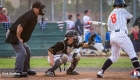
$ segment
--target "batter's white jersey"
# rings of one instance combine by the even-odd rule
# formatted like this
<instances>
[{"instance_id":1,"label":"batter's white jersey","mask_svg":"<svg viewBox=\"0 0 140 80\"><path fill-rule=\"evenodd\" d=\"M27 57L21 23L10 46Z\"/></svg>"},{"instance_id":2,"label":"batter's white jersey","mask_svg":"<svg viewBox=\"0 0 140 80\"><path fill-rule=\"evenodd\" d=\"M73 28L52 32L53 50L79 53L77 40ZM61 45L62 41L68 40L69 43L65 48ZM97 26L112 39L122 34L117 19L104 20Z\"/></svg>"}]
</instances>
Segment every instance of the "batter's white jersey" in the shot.
<instances>
[{"instance_id":1,"label":"batter's white jersey","mask_svg":"<svg viewBox=\"0 0 140 80\"><path fill-rule=\"evenodd\" d=\"M115 8L111 13L108 19L108 30L111 31L110 37L110 41L112 53L113 54L109 57L112 62L113 62L117 61L118 57L119 59L120 53L121 48L128 54L131 59L135 57L136 57L136 53L135 53L133 45L130 39L127 35L128 32L127 27L127 19L129 19L133 17L130 13L123 8Z\"/></svg>"},{"instance_id":2,"label":"batter's white jersey","mask_svg":"<svg viewBox=\"0 0 140 80\"><path fill-rule=\"evenodd\" d=\"M133 17L128 11L123 8L117 8L113 10L109 16L108 21L108 29L109 31L118 30L118 29L125 30L128 34L127 23L127 19L129 19Z\"/></svg>"},{"instance_id":3,"label":"batter's white jersey","mask_svg":"<svg viewBox=\"0 0 140 80\"><path fill-rule=\"evenodd\" d=\"M73 30L74 30L75 25L74 21L70 20L67 20L66 22L67 26L66 30L67 32Z\"/></svg>"}]
</instances>

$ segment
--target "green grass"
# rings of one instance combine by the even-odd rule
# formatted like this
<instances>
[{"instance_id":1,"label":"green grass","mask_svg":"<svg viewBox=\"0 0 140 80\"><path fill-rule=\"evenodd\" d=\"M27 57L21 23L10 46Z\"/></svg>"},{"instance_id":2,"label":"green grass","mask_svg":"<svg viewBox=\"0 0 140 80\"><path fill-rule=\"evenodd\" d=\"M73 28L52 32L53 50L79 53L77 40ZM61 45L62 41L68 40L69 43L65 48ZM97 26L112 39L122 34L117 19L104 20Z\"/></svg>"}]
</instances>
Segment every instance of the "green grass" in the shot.
<instances>
[{"instance_id":1,"label":"green grass","mask_svg":"<svg viewBox=\"0 0 140 80\"><path fill-rule=\"evenodd\" d=\"M79 62L78 66L76 67L87 68L101 68L105 61L108 57L89 57L91 58L86 57L86 58L84 57L83 56ZM31 63L30 61L31 68L48 68L49 66L47 59L48 58L31 58ZM110 67L117 68L126 68L133 67L129 58L130 57L123 57L119 58L117 62L116 62ZM0 58L0 68L14 68L15 60L14 58ZM71 63L69 63L65 66L67 66Z\"/></svg>"}]
</instances>

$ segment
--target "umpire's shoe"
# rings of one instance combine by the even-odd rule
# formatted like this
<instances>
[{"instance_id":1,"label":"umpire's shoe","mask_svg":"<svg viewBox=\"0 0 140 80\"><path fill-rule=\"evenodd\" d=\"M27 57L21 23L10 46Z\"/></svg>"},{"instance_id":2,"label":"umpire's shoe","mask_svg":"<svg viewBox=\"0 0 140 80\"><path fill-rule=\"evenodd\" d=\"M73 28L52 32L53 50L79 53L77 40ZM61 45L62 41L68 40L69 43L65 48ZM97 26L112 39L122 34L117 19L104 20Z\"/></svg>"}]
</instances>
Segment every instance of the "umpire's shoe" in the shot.
<instances>
[{"instance_id":1,"label":"umpire's shoe","mask_svg":"<svg viewBox=\"0 0 140 80\"><path fill-rule=\"evenodd\" d=\"M97 74L98 79L99 78L103 78L103 70L100 70Z\"/></svg>"},{"instance_id":2,"label":"umpire's shoe","mask_svg":"<svg viewBox=\"0 0 140 80\"><path fill-rule=\"evenodd\" d=\"M36 74L35 70L29 70L27 71L28 75L36 75Z\"/></svg>"},{"instance_id":3,"label":"umpire's shoe","mask_svg":"<svg viewBox=\"0 0 140 80\"><path fill-rule=\"evenodd\" d=\"M16 72L16 75L15 73L14 78L27 77L28 77L28 76L27 72Z\"/></svg>"},{"instance_id":4,"label":"umpire's shoe","mask_svg":"<svg viewBox=\"0 0 140 80\"><path fill-rule=\"evenodd\" d=\"M47 76L54 77L55 75L56 74L48 69L49 70L45 71L45 76Z\"/></svg>"},{"instance_id":5,"label":"umpire's shoe","mask_svg":"<svg viewBox=\"0 0 140 80\"><path fill-rule=\"evenodd\" d=\"M66 74L69 75L79 75L79 73L75 71L72 71L69 69L68 68Z\"/></svg>"}]
</instances>

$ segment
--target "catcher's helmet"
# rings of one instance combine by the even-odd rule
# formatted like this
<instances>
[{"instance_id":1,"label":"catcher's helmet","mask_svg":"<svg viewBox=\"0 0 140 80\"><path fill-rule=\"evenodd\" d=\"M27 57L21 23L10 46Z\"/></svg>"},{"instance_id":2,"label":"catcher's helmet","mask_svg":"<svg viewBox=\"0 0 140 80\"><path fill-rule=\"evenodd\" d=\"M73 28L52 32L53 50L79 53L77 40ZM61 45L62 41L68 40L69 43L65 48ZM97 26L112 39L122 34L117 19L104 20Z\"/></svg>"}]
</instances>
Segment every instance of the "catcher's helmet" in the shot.
<instances>
[{"instance_id":1,"label":"catcher's helmet","mask_svg":"<svg viewBox=\"0 0 140 80\"><path fill-rule=\"evenodd\" d=\"M118 6L123 7L127 7L127 5L124 0L114 0L113 5L113 7Z\"/></svg>"},{"instance_id":2,"label":"catcher's helmet","mask_svg":"<svg viewBox=\"0 0 140 80\"><path fill-rule=\"evenodd\" d=\"M70 31L66 33L65 37L70 37L77 36L77 32L73 31Z\"/></svg>"}]
</instances>

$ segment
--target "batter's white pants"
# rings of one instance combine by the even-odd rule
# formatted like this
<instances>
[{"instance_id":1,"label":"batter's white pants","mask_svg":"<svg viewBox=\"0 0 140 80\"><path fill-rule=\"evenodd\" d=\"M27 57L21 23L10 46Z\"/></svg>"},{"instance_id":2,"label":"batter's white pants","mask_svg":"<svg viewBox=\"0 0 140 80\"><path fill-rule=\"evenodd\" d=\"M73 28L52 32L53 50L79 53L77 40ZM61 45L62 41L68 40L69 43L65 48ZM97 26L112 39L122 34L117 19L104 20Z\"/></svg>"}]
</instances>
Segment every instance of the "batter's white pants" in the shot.
<instances>
[{"instance_id":1,"label":"batter's white pants","mask_svg":"<svg viewBox=\"0 0 140 80\"><path fill-rule=\"evenodd\" d=\"M120 30L120 32L118 32L112 31L110 36L110 40L112 55L109 57L113 63L118 60L119 56L120 56L120 52L121 48L127 53L130 58L131 59L135 57L137 57L136 52L135 53L133 45L130 39L127 35L124 30Z\"/></svg>"}]
</instances>

